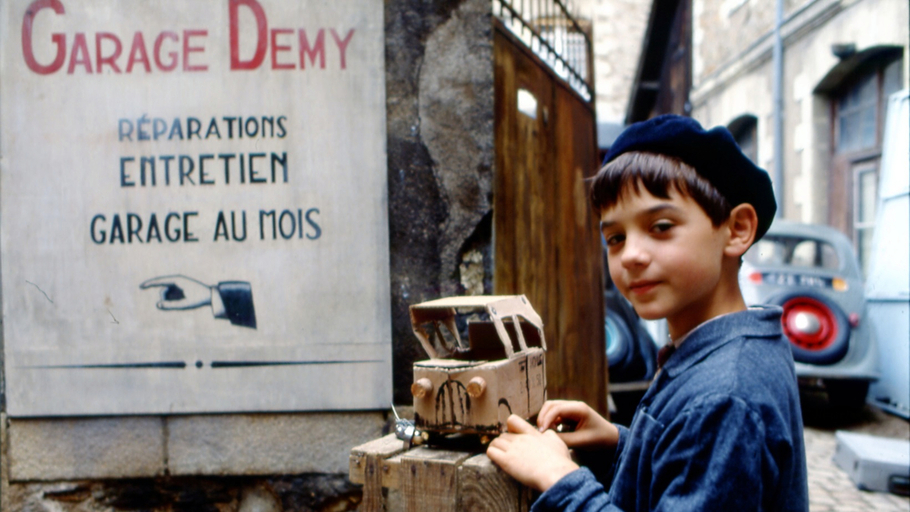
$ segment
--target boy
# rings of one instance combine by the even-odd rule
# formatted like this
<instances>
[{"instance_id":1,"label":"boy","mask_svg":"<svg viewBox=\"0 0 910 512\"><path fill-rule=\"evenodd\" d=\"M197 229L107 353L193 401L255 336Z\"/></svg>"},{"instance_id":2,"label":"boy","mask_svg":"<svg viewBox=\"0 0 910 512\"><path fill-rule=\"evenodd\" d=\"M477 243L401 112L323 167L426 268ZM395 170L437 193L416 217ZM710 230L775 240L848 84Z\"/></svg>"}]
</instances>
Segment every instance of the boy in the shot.
<instances>
[{"instance_id":1,"label":"boy","mask_svg":"<svg viewBox=\"0 0 910 512\"><path fill-rule=\"evenodd\" d=\"M776 209L770 178L740 152L730 133L722 127L707 131L690 118L668 115L631 125L615 142L592 186L591 199L600 216L611 278L643 319L667 318L670 340L659 356L661 368L634 415L630 428L613 425L582 402L549 401L540 409L537 429L515 415L508 419L508 432L495 439L487 450L488 457L521 482L543 492L531 510L670 510L674 511L809 510L801 414L791 352L781 330L779 308L747 309L739 289L738 274L742 254L767 231ZM564 422L576 422L575 432L555 433L553 429ZM581 469L570 457L569 447L586 467Z\"/></svg>"}]
</instances>

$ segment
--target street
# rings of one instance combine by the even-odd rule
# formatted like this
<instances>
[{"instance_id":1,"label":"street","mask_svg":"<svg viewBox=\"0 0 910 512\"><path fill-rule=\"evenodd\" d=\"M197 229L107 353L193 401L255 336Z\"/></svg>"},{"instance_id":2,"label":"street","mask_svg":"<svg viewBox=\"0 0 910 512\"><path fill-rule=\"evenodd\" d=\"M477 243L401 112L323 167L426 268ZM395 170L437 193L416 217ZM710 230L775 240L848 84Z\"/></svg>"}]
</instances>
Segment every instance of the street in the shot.
<instances>
[{"instance_id":1,"label":"street","mask_svg":"<svg viewBox=\"0 0 910 512\"><path fill-rule=\"evenodd\" d=\"M899 439L910 439L910 423L898 417L887 414L876 408L867 405L858 417L847 419L833 418L812 403L804 403L804 417L809 485L810 512L863 512L872 511L905 512L910 511L910 498L888 493L863 491L858 489L845 472L832 461L836 446L835 431L841 430Z\"/></svg>"}]
</instances>

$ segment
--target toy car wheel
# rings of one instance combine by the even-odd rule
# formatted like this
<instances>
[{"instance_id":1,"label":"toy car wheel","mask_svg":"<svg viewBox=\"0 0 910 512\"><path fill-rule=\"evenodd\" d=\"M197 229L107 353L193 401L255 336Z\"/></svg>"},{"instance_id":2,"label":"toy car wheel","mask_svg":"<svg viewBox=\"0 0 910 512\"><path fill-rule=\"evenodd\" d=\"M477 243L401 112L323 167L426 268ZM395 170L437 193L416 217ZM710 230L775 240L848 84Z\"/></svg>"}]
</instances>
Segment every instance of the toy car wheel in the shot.
<instances>
[{"instance_id":1,"label":"toy car wheel","mask_svg":"<svg viewBox=\"0 0 910 512\"><path fill-rule=\"evenodd\" d=\"M850 325L847 317L841 309L830 300L818 293L803 290L796 292L791 292L776 296L767 302L778 305L784 309L781 319L783 330L790 342L794 360L798 362L820 365L833 364L841 360L847 352L850 335Z\"/></svg>"},{"instance_id":2,"label":"toy car wheel","mask_svg":"<svg viewBox=\"0 0 910 512\"><path fill-rule=\"evenodd\" d=\"M623 367L632 354L633 350L632 344L634 340L632 335L624 319L618 314L611 311L607 311L605 322L606 338L606 354L610 369Z\"/></svg>"}]
</instances>

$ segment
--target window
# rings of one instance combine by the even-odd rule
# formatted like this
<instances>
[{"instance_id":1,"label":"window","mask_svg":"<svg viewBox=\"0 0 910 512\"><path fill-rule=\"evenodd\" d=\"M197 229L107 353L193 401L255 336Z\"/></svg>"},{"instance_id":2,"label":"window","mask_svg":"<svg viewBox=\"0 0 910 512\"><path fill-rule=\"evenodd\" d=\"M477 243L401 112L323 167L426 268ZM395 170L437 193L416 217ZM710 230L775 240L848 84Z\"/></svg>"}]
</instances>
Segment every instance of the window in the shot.
<instances>
[{"instance_id":1,"label":"window","mask_svg":"<svg viewBox=\"0 0 910 512\"><path fill-rule=\"evenodd\" d=\"M859 75L845 87L841 89L840 93L836 98L836 152L840 154L880 148L881 133L888 96L899 90L901 85L901 68L902 60L899 58L884 65L876 66Z\"/></svg>"},{"instance_id":2,"label":"window","mask_svg":"<svg viewBox=\"0 0 910 512\"><path fill-rule=\"evenodd\" d=\"M757 163L758 150L757 145L757 117L750 115L744 115L731 122L728 128L742 151L752 162Z\"/></svg>"},{"instance_id":3,"label":"window","mask_svg":"<svg viewBox=\"0 0 910 512\"><path fill-rule=\"evenodd\" d=\"M877 202L878 180L878 168L877 162L859 166L855 170L855 192L854 227L856 235L856 246L858 258L863 271L863 275L866 275L871 248Z\"/></svg>"},{"instance_id":4,"label":"window","mask_svg":"<svg viewBox=\"0 0 910 512\"><path fill-rule=\"evenodd\" d=\"M861 79L838 100L837 111L837 151L841 153L850 152L863 149L874 148L876 142L878 94L878 77L872 73Z\"/></svg>"},{"instance_id":5,"label":"window","mask_svg":"<svg viewBox=\"0 0 910 512\"><path fill-rule=\"evenodd\" d=\"M831 91L833 151L829 195L829 223L852 236L859 261L865 273L868 262L874 225L878 186L878 170L881 153L881 143L887 97L900 89L902 80L902 60L900 51L880 51L875 56L855 63L847 79Z\"/></svg>"}]
</instances>

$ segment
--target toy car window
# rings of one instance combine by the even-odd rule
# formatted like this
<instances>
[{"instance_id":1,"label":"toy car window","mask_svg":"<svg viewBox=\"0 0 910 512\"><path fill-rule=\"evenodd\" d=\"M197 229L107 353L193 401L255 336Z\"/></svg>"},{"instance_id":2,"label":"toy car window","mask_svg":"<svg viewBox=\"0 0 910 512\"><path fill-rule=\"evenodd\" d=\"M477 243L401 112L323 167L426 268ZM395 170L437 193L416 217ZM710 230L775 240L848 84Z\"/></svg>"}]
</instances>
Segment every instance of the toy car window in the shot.
<instances>
[{"instance_id":1,"label":"toy car window","mask_svg":"<svg viewBox=\"0 0 910 512\"><path fill-rule=\"evenodd\" d=\"M452 353L454 348L452 343L447 341L445 332L449 331L446 327L435 321L425 323L420 326L427 335L430 343L435 351L443 358L447 357Z\"/></svg>"},{"instance_id":2,"label":"toy car window","mask_svg":"<svg viewBox=\"0 0 910 512\"><path fill-rule=\"evenodd\" d=\"M427 334L429 341L439 358L448 358L464 360L479 359L501 359L505 357L505 352L489 317L486 313L475 308L457 308L454 318L455 327L458 333L452 332L444 322L436 320L420 324L421 329ZM514 328L507 328L514 335Z\"/></svg>"},{"instance_id":3,"label":"toy car window","mask_svg":"<svg viewBox=\"0 0 910 512\"><path fill-rule=\"evenodd\" d=\"M420 325L423 331L427 333L430 342L434 349L441 358L446 358L451 357L454 353L467 348L467 338L462 338L459 344L459 340L455 335L444 323L437 321L432 321Z\"/></svg>"}]
</instances>

